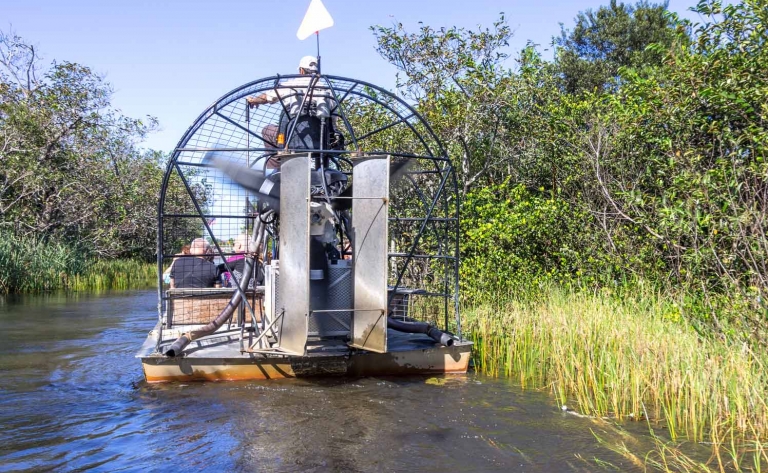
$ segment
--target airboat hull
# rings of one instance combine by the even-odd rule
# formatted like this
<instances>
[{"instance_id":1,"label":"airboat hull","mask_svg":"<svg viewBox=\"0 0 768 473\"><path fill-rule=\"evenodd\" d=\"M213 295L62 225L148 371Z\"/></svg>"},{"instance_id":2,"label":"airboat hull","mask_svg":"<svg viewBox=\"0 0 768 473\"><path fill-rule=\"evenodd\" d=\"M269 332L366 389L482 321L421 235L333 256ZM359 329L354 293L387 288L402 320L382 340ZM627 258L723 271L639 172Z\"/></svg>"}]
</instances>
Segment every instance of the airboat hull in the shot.
<instances>
[{"instance_id":1,"label":"airboat hull","mask_svg":"<svg viewBox=\"0 0 768 473\"><path fill-rule=\"evenodd\" d=\"M235 335L223 333L195 346L194 341L183 357L170 358L155 352L155 340L150 336L137 357L141 358L145 378L148 383L172 382L261 380L285 378L343 376L359 377L457 373L465 373L468 367L472 345L469 341L457 341L452 347L444 347L419 334L404 334L390 331L390 351L386 353L375 353L351 348L340 342L331 343L324 341L308 347L307 356L293 356L241 353Z\"/></svg>"}]
</instances>

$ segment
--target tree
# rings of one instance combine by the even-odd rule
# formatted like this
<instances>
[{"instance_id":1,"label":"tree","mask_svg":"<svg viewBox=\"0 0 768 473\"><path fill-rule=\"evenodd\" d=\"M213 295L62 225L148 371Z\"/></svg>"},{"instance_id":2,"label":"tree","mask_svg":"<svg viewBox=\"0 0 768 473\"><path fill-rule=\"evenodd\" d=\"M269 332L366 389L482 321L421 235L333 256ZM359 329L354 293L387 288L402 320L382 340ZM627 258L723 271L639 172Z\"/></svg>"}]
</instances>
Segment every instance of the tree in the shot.
<instances>
[{"instance_id":1,"label":"tree","mask_svg":"<svg viewBox=\"0 0 768 473\"><path fill-rule=\"evenodd\" d=\"M691 26L693 42L681 41L663 53L662 65L654 68L621 70L621 85L615 93L584 97L594 111L584 123L571 122L573 150L584 158L584 168L592 169L590 178L582 180L589 209L607 220L606 234L609 238L618 232L643 234L644 247L629 245L622 250L627 254L643 254L642 260L662 262L667 278L679 286L691 289L708 301L727 294L721 306L711 305L707 316L718 330L724 330L727 311L743 302L749 316L735 321L753 337L766 341L762 302L768 291L768 156L768 77L764 72L768 67L768 0L751 0L723 7L719 1L702 1L695 9L707 22Z\"/></svg>"},{"instance_id":2,"label":"tree","mask_svg":"<svg viewBox=\"0 0 768 473\"><path fill-rule=\"evenodd\" d=\"M416 34L407 32L401 23L392 27L374 27L379 53L399 69L398 87L406 97L416 102L420 112L431 125L447 148L449 156L458 163L457 170L464 194L478 184L493 181L499 182L510 174L517 174L519 181L538 189L540 181L551 183L550 165L542 172L541 161L532 156L545 150L549 143L535 141L540 134L533 130L544 123L540 114L545 104L557 97L554 70L542 60L533 47L526 48L517 59L519 74L504 65L508 55L504 50L512 34L503 15L491 28L474 31L456 27L435 29L423 25Z\"/></svg>"},{"instance_id":3,"label":"tree","mask_svg":"<svg viewBox=\"0 0 768 473\"><path fill-rule=\"evenodd\" d=\"M567 30L561 23L561 37L553 39L556 50L556 60L562 76L563 87L569 94L595 90L600 91L607 89L618 76L618 71L622 67L658 66L664 57L664 49L647 47L653 44L661 44L667 49L677 37L675 18L667 11L668 1L661 4L651 4L644 0L632 6L612 0L608 6L602 6L596 11L589 10L579 13L575 20L576 24L573 30Z\"/></svg>"},{"instance_id":4,"label":"tree","mask_svg":"<svg viewBox=\"0 0 768 473\"><path fill-rule=\"evenodd\" d=\"M157 126L154 118L134 119L124 116L110 104L111 86L86 66L68 62L55 62L47 69L42 67L36 50L14 34L0 33L0 229L21 237L30 236L66 243L92 254L109 257L141 255L147 257L155 253L156 205L166 157L159 153L137 149L137 143Z\"/></svg>"}]
</instances>

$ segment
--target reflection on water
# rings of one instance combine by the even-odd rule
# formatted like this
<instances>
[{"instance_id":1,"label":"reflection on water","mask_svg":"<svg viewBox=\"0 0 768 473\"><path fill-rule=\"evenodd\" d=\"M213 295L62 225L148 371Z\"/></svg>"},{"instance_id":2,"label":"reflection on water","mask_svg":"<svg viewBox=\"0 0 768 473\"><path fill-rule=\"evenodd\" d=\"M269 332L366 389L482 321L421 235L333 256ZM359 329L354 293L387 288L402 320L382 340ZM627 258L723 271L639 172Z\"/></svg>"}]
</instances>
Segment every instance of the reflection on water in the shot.
<instances>
[{"instance_id":1,"label":"reflection on water","mask_svg":"<svg viewBox=\"0 0 768 473\"><path fill-rule=\"evenodd\" d=\"M508 382L471 374L467 376L304 380L155 385L144 384L139 361L133 357L154 322L156 306L155 291L134 291L98 296L47 296L0 300L0 471L51 469L55 470L92 469L115 471L154 470L171 467L177 470L316 471L448 471L591 471L596 467L577 458L606 460L629 472L634 466L597 445L589 429L596 427L591 421L558 412L547 393L523 391Z\"/></svg>"}]
</instances>

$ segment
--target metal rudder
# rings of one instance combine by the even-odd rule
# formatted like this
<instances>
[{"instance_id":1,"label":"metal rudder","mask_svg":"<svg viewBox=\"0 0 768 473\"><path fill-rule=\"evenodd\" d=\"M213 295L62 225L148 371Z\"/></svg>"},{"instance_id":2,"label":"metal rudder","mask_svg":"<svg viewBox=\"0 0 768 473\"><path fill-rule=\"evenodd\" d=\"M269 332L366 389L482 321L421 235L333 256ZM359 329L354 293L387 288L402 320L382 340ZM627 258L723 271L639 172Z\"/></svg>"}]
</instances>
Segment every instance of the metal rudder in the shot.
<instances>
[{"instance_id":1,"label":"metal rudder","mask_svg":"<svg viewBox=\"0 0 768 473\"><path fill-rule=\"evenodd\" d=\"M353 175L354 191L352 209L352 222L354 245L354 311L353 315L350 346L380 353L387 353L387 286L388 264L387 247L388 225L390 156L368 156L354 160Z\"/></svg>"},{"instance_id":2,"label":"metal rudder","mask_svg":"<svg viewBox=\"0 0 768 473\"><path fill-rule=\"evenodd\" d=\"M283 313L280 325L280 334L278 346L284 351L297 355L305 355L308 330L308 318L310 307L310 275L309 266L310 236L309 232L310 198L310 154L281 156L280 220L279 239L279 264L280 278L278 286L280 307L276 307L276 314Z\"/></svg>"}]
</instances>

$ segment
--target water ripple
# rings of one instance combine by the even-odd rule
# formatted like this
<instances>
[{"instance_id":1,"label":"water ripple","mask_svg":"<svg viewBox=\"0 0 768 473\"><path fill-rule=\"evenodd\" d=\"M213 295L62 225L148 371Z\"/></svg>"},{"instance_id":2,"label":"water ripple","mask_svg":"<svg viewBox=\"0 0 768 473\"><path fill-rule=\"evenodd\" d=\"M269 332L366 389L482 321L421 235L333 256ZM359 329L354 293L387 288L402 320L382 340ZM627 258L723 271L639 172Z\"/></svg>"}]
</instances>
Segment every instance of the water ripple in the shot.
<instances>
[{"instance_id":1,"label":"water ripple","mask_svg":"<svg viewBox=\"0 0 768 473\"><path fill-rule=\"evenodd\" d=\"M0 306L0 397L0 471L128 471L160 469L230 471L434 471L457 470L510 471L568 471L584 469L575 456L603 458L621 466L622 460L595 444L588 420L562 416L547 393L524 392L508 382L470 375L445 377L435 381L425 378L285 380L259 382L150 385L143 382L139 363L133 356L155 319L155 291L133 291L99 296L21 298Z\"/></svg>"}]
</instances>

